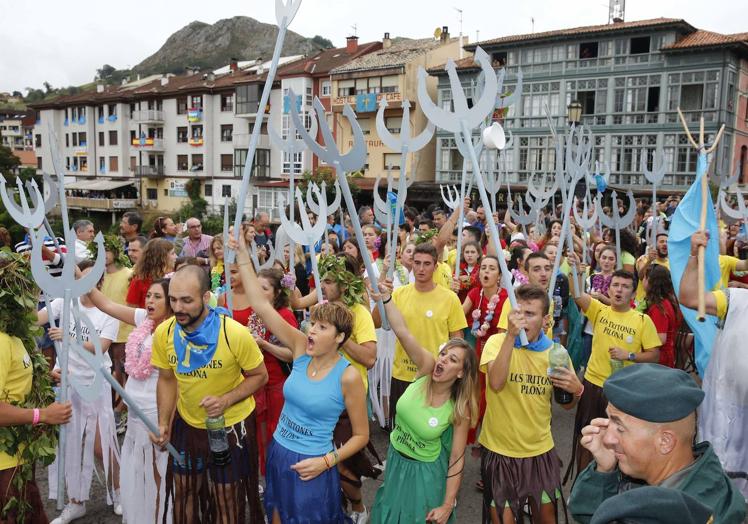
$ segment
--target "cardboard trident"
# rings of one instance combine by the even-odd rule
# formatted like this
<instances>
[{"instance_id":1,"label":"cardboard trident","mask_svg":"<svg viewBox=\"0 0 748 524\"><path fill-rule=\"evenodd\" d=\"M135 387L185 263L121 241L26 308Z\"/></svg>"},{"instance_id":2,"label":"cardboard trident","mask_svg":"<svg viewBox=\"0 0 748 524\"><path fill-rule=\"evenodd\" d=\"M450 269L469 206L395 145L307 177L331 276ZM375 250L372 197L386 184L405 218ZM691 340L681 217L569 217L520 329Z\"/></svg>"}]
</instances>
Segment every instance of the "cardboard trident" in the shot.
<instances>
[{"instance_id":1,"label":"cardboard trident","mask_svg":"<svg viewBox=\"0 0 748 524\"><path fill-rule=\"evenodd\" d=\"M740 166L738 163L732 176L725 176L720 178L720 187L718 197L719 207L724 214L735 221L742 221L748 232L748 207L746 207L744 198L740 187L736 187L737 210L732 207L727 201L727 192L732 185L738 182L740 174Z\"/></svg>"},{"instance_id":2,"label":"cardboard trident","mask_svg":"<svg viewBox=\"0 0 748 524\"><path fill-rule=\"evenodd\" d=\"M433 101L427 91L427 74L423 67L419 67L418 84L418 99L424 113L430 121L441 128L460 136L465 144L472 144L472 130L480 125L488 115L492 114L496 103L496 95L498 88L497 78L492 66L490 57L479 47L475 50L474 61L480 65L484 75L483 94L471 108L468 107L466 97L457 74L455 64L451 59L447 62L446 69L448 73L454 104L453 112L437 106ZM491 237L497 251L504 287L508 293L508 297L513 308L517 307L511 276L501 252L501 245L497 225L491 217L488 222ZM490 202L486 190L477 155L472 147L467 147L473 170L475 181L484 209L491 209ZM528 342L524 330L520 333L521 343L525 346Z\"/></svg>"},{"instance_id":3,"label":"cardboard trident","mask_svg":"<svg viewBox=\"0 0 748 524\"><path fill-rule=\"evenodd\" d=\"M652 221L650 233L648 240L648 248L654 248L656 244L656 240L658 232L659 218L657 208L657 186L661 184L665 175L667 167L664 160L664 156L662 152L658 151L653 160L653 169L648 169L645 155L641 159L641 169L645 177L652 185L652 201L651 205L652 215Z\"/></svg>"},{"instance_id":4,"label":"cardboard trident","mask_svg":"<svg viewBox=\"0 0 748 524\"><path fill-rule=\"evenodd\" d=\"M628 208L624 215L620 215L616 190L612 192L611 216L606 215L602 209L600 199L595 200L595 205L598 217L602 225L614 229L615 237L617 261L617 269L621 269L623 265L621 257L620 238L620 230L626 227L632 223L635 214L636 204L632 191L630 189L627 193L628 203Z\"/></svg>"},{"instance_id":5,"label":"cardboard trident","mask_svg":"<svg viewBox=\"0 0 748 524\"><path fill-rule=\"evenodd\" d=\"M328 216L333 215L340 208L341 198L340 186L336 180L335 187L335 195L332 203L328 203L326 213L322 216L320 206L314 201L312 193L317 186L314 184L309 184L307 188L306 202L308 207L314 214L318 215L319 219L325 222L324 236L325 244L329 244L329 229L327 226L327 222ZM323 183L323 189L324 191L327 185Z\"/></svg>"}]
</instances>

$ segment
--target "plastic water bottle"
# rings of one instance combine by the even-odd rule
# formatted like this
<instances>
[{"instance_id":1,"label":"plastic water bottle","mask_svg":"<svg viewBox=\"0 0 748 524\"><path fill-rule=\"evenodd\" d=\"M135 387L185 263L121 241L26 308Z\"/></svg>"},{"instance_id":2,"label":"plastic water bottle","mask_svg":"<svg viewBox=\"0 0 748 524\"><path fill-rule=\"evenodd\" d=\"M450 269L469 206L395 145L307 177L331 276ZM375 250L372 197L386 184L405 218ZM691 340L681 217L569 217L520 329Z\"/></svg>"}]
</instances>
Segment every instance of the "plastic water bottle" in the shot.
<instances>
[{"instance_id":1,"label":"plastic water bottle","mask_svg":"<svg viewBox=\"0 0 748 524\"><path fill-rule=\"evenodd\" d=\"M549 365L550 363L549 375L553 376L554 370L560 368L569 369L569 356L565 347L559 343L555 342L550 350L549 357ZM557 403L562 404L570 404L573 400L573 395L570 393L558 387L554 386L554 397Z\"/></svg>"},{"instance_id":2,"label":"plastic water bottle","mask_svg":"<svg viewBox=\"0 0 748 524\"><path fill-rule=\"evenodd\" d=\"M208 433L209 445L213 458L213 463L220 467L228 465L231 461L231 456L229 450L228 436L225 427L225 420L223 415L216 417L206 417L206 428Z\"/></svg>"},{"instance_id":3,"label":"plastic water bottle","mask_svg":"<svg viewBox=\"0 0 748 524\"><path fill-rule=\"evenodd\" d=\"M624 362L616 359L611 358L610 360L611 370L611 375L615 374L617 371L621 370L624 366Z\"/></svg>"}]
</instances>

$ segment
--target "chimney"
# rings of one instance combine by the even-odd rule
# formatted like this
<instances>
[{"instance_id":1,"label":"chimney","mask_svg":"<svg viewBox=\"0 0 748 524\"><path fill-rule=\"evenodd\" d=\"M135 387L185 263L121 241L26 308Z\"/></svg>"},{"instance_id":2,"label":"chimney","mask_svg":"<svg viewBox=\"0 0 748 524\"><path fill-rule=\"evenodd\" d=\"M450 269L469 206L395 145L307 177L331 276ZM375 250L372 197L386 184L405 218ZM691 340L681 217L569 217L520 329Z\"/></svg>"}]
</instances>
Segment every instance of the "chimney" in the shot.
<instances>
[{"instance_id":1,"label":"chimney","mask_svg":"<svg viewBox=\"0 0 748 524\"><path fill-rule=\"evenodd\" d=\"M215 74L211 71L205 75L205 79L209 82L214 82L215 80Z\"/></svg>"},{"instance_id":2,"label":"chimney","mask_svg":"<svg viewBox=\"0 0 748 524\"><path fill-rule=\"evenodd\" d=\"M383 43L383 49L387 49L391 47L392 43L390 37L390 33L385 31L384 35L382 43Z\"/></svg>"},{"instance_id":3,"label":"chimney","mask_svg":"<svg viewBox=\"0 0 748 524\"><path fill-rule=\"evenodd\" d=\"M99 93L103 93L104 91L104 85L102 84L97 84L96 89L98 94Z\"/></svg>"},{"instance_id":4,"label":"chimney","mask_svg":"<svg viewBox=\"0 0 748 524\"><path fill-rule=\"evenodd\" d=\"M448 30L448 26L444 26L443 25L442 30L440 37L440 42L442 43L446 43L449 41L450 37Z\"/></svg>"},{"instance_id":5,"label":"chimney","mask_svg":"<svg viewBox=\"0 0 748 524\"><path fill-rule=\"evenodd\" d=\"M350 36L346 38L346 52L349 54L355 54L358 50L358 36Z\"/></svg>"},{"instance_id":6,"label":"chimney","mask_svg":"<svg viewBox=\"0 0 748 524\"><path fill-rule=\"evenodd\" d=\"M229 63L230 71L232 72L236 72L238 69L238 61L237 59L232 57L231 59L230 57L230 65Z\"/></svg>"},{"instance_id":7,"label":"chimney","mask_svg":"<svg viewBox=\"0 0 748 524\"><path fill-rule=\"evenodd\" d=\"M163 74L160 80L161 87L167 85L169 81L169 77L167 74Z\"/></svg>"}]
</instances>

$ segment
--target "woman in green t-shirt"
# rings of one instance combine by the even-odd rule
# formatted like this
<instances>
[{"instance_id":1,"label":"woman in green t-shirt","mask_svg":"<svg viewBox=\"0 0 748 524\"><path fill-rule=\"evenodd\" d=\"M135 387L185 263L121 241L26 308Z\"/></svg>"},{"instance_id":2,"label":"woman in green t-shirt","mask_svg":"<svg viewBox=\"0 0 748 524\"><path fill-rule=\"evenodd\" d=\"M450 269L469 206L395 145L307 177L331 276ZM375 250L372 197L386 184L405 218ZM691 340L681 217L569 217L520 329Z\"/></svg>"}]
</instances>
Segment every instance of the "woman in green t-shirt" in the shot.
<instances>
[{"instance_id":1,"label":"woman in green t-shirt","mask_svg":"<svg viewBox=\"0 0 748 524\"><path fill-rule=\"evenodd\" d=\"M463 339L451 339L441 347L437 357L421 346L409 331L399 311L391 299L392 284L388 281L379 284L381 293L371 295L376 300L382 298L390 325L408 355L418 368L416 380L409 386L398 401L394 427L391 434L384 481L377 493L371 516L371 523L410 522L434 522L440 524L454 521L454 507L462 476L468 429L476 424L478 415L478 364L474 350Z\"/></svg>"}]
</instances>

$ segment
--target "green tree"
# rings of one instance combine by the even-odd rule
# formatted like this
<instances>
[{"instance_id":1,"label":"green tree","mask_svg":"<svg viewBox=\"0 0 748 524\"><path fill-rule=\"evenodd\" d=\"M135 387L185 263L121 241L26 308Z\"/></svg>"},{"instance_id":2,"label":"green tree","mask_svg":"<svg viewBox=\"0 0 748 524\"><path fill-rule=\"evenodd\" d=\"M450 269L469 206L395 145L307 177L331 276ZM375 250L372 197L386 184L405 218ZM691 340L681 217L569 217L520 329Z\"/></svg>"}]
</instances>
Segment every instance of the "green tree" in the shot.
<instances>
[{"instance_id":1,"label":"green tree","mask_svg":"<svg viewBox=\"0 0 748 524\"><path fill-rule=\"evenodd\" d=\"M6 180L6 191L13 196L16 187L15 174L20 164L20 160L12 152L9 148L0 145L0 171ZM20 241L24 233L24 229L14 221L1 201L0 202L0 227L6 227L10 233L14 243Z\"/></svg>"},{"instance_id":2,"label":"green tree","mask_svg":"<svg viewBox=\"0 0 748 524\"><path fill-rule=\"evenodd\" d=\"M315 35L311 41L316 45L323 49L329 49L334 47L332 41L319 35Z\"/></svg>"}]
</instances>

